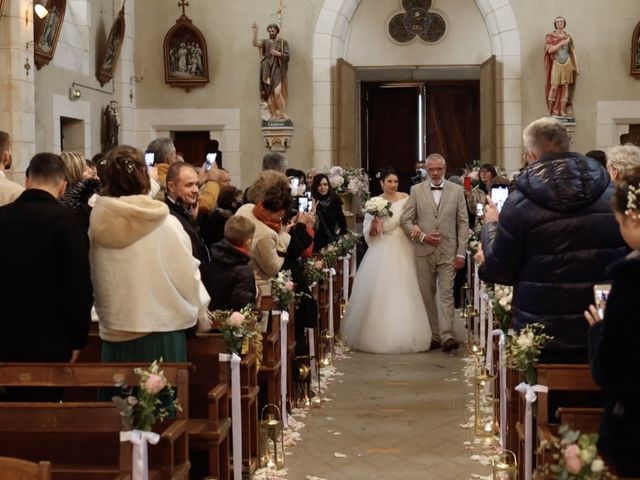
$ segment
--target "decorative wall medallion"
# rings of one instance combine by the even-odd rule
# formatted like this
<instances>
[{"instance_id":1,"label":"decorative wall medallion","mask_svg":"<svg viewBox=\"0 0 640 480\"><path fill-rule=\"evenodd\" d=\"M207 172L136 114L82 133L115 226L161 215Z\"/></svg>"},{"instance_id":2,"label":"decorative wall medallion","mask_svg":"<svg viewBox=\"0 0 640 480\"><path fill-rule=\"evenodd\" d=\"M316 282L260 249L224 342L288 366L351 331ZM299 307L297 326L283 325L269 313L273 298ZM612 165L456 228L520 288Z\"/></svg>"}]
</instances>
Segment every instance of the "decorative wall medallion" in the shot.
<instances>
[{"instance_id":1,"label":"decorative wall medallion","mask_svg":"<svg viewBox=\"0 0 640 480\"><path fill-rule=\"evenodd\" d=\"M396 42L404 44L409 43L417 36L422 40L428 43L433 43L441 39L446 30L446 24L443 17L437 13L429 12L431 5L431 0L402 0L402 5L405 11L394 15L389 22L388 29L390 35Z\"/></svg>"}]
</instances>

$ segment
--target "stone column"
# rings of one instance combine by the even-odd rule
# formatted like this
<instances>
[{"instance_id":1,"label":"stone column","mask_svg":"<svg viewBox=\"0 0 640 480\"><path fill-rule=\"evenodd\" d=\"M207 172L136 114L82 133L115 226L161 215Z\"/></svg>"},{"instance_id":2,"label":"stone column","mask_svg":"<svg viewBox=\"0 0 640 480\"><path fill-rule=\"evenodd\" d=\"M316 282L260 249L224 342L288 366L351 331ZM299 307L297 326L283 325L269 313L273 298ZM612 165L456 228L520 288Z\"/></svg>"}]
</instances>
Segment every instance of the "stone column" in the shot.
<instances>
[{"instance_id":1,"label":"stone column","mask_svg":"<svg viewBox=\"0 0 640 480\"><path fill-rule=\"evenodd\" d=\"M25 170L31 158L35 153L35 99L34 80L35 70L33 50L33 2L25 0L7 0L4 5L3 14L0 18L0 93L0 129L9 133L12 138L13 162L12 172L8 172L7 176L22 184Z\"/></svg>"}]
</instances>

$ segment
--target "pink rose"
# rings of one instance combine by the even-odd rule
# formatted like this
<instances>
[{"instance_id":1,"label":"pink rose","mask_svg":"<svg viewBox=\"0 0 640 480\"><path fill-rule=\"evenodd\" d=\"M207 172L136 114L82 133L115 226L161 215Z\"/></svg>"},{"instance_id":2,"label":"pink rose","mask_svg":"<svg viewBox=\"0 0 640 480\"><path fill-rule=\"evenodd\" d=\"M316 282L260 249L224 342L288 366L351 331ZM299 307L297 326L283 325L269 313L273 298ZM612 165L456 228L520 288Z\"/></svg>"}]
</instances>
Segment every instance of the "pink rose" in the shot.
<instances>
[{"instance_id":1,"label":"pink rose","mask_svg":"<svg viewBox=\"0 0 640 480\"><path fill-rule=\"evenodd\" d=\"M572 474L577 474L581 471L582 467L582 462L580 458L580 449L576 444L572 444L567 446L564 452L565 463L568 472Z\"/></svg>"},{"instance_id":2,"label":"pink rose","mask_svg":"<svg viewBox=\"0 0 640 480\"><path fill-rule=\"evenodd\" d=\"M287 281L284 285L285 289L291 291L294 289L294 283L291 281Z\"/></svg>"},{"instance_id":3,"label":"pink rose","mask_svg":"<svg viewBox=\"0 0 640 480\"><path fill-rule=\"evenodd\" d=\"M147 378L144 384L144 389L151 394L155 394L159 393L162 389L166 387L166 380L162 376L155 374L150 374Z\"/></svg>"},{"instance_id":4,"label":"pink rose","mask_svg":"<svg viewBox=\"0 0 640 480\"><path fill-rule=\"evenodd\" d=\"M244 324L245 320L245 316L238 312L233 312L229 318L228 323L230 325L234 327L240 327Z\"/></svg>"},{"instance_id":5,"label":"pink rose","mask_svg":"<svg viewBox=\"0 0 640 480\"><path fill-rule=\"evenodd\" d=\"M320 270L322 270L324 266L323 261L319 260L314 263L314 265L315 269Z\"/></svg>"}]
</instances>

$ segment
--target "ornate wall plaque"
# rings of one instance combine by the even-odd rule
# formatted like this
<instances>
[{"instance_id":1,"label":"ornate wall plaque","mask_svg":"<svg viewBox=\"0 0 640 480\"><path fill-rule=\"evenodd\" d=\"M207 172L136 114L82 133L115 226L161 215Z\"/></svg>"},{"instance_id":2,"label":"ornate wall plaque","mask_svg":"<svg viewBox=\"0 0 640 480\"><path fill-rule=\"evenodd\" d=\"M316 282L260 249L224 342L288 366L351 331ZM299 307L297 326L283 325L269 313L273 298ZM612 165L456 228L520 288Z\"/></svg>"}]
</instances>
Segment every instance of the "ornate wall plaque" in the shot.
<instances>
[{"instance_id":1,"label":"ornate wall plaque","mask_svg":"<svg viewBox=\"0 0 640 480\"><path fill-rule=\"evenodd\" d=\"M34 23L34 60L38 69L48 64L53 58L64 19L66 8L66 0L48 0L45 6L49 12L42 20L37 15L33 15Z\"/></svg>"},{"instance_id":2,"label":"ornate wall plaque","mask_svg":"<svg viewBox=\"0 0 640 480\"><path fill-rule=\"evenodd\" d=\"M169 30L164 39L164 52L165 82L172 86L185 88L188 92L191 87L201 87L209 82L208 59L206 42L200 30L194 26L191 19L186 16L185 7L189 3L182 1L178 4L183 10L182 16L176 20L176 24Z\"/></svg>"},{"instance_id":3,"label":"ornate wall plaque","mask_svg":"<svg viewBox=\"0 0 640 480\"><path fill-rule=\"evenodd\" d=\"M431 0L402 0L402 5L405 11L394 15L389 22L388 29L390 35L392 39L399 43L404 44L410 43L417 37L428 43L433 43L441 39L446 30L446 24L442 16L433 12L429 12L431 5Z\"/></svg>"},{"instance_id":4,"label":"ornate wall plaque","mask_svg":"<svg viewBox=\"0 0 640 480\"><path fill-rule=\"evenodd\" d=\"M634 76L636 79L640 78L640 21L636 26L633 33L631 43L631 50L630 75Z\"/></svg>"},{"instance_id":5,"label":"ornate wall plaque","mask_svg":"<svg viewBox=\"0 0 640 480\"><path fill-rule=\"evenodd\" d=\"M97 75L99 81L102 86L112 79L119 57L124 39L125 31L124 1L122 7L112 25L108 37L105 50Z\"/></svg>"}]
</instances>

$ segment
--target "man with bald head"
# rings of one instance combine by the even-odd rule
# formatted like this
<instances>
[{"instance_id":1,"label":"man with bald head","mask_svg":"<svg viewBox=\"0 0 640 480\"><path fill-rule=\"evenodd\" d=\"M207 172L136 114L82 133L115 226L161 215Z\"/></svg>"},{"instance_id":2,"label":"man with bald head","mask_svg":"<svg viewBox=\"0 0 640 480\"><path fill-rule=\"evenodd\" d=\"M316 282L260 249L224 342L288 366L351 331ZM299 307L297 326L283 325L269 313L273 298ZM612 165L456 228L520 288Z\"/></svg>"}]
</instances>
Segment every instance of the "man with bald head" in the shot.
<instances>
[{"instance_id":1,"label":"man with bald head","mask_svg":"<svg viewBox=\"0 0 640 480\"><path fill-rule=\"evenodd\" d=\"M453 287L456 271L464 267L469 230L467 210L463 187L445 180L446 162L442 155L435 153L426 158L427 180L411 187L410 196L404 208L401 218L401 224L406 233L413 242L421 294L425 305L432 332L432 349L441 347L445 353L458 348L459 344L455 337L453 324L454 318ZM440 316L435 294L439 288L442 315Z\"/></svg>"}]
</instances>

